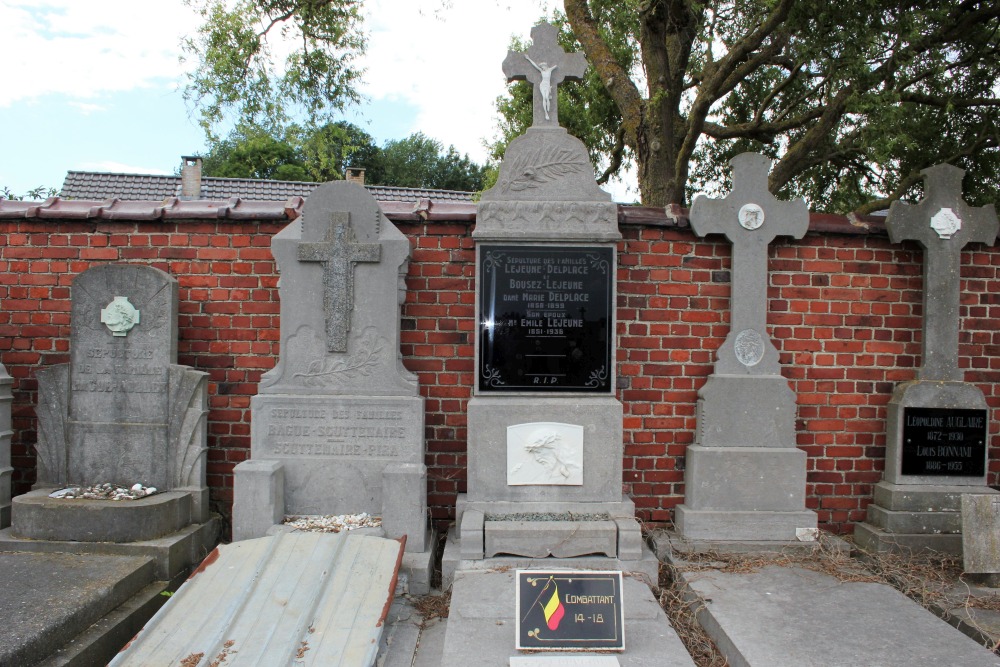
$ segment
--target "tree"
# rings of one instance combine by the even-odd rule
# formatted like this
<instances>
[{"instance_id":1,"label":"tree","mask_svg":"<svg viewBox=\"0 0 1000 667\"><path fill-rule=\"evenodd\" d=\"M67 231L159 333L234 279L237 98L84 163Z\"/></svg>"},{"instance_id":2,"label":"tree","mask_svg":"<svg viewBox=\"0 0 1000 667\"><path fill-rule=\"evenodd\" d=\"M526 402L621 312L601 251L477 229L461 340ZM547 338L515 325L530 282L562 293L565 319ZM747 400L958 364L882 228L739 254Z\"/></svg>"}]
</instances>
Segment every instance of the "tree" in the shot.
<instances>
[{"instance_id":1,"label":"tree","mask_svg":"<svg viewBox=\"0 0 1000 667\"><path fill-rule=\"evenodd\" d=\"M389 140L379 149L370 135L351 123L342 121L315 128L305 128L293 124L279 133L259 127L239 126L224 139L211 142L209 152L203 157L203 172L206 176L320 182L343 179L346 167L360 167L366 169L366 183L373 185L476 191L482 189L486 169L472 162L467 155L460 155L453 145L444 151L441 143L418 132L402 140Z\"/></svg>"},{"instance_id":2,"label":"tree","mask_svg":"<svg viewBox=\"0 0 1000 667\"><path fill-rule=\"evenodd\" d=\"M238 124L261 127L276 131L288 122L290 108L298 107L314 125L332 119L332 114L361 99L355 87L362 72L355 66L355 59L365 52L366 42L360 14L361 0L184 0L199 13L203 21L195 36L186 38L182 44L184 57L197 63L185 89L185 99L199 107L201 124L211 139L219 139L212 133L230 111L235 113ZM273 38L297 45L280 62L270 44Z\"/></svg>"},{"instance_id":3,"label":"tree","mask_svg":"<svg viewBox=\"0 0 1000 667\"><path fill-rule=\"evenodd\" d=\"M418 132L404 139L386 141L382 149L380 159L381 171L379 184L391 186L475 191L482 190L486 169L472 162L467 154L463 156L451 145L445 153L441 143Z\"/></svg>"},{"instance_id":4,"label":"tree","mask_svg":"<svg viewBox=\"0 0 1000 667\"><path fill-rule=\"evenodd\" d=\"M693 190L725 186L728 158L747 149L764 152L777 160L770 178L771 191L806 196L819 208L870 211L902 196L913 196L920 185L919 170L943 161L967 168L967 199L978 204L993 196L1000 181L1000 103L995 86L1000 74L1000 4L977 0L959 2L846 0L836 3L797 3L792 0L732 0L708 4L693 0L565 0L564 42L585 51L595 76L582 85L588 91L560 100L561 115L571 119L582 112L568 110L577 95L588 113L603 95L618 113L593 114L605 145L598 147L586 131L580 136L612 169L632 151L644 205L686 204ZM505 139L523 123L502 107ZM523 105L515 91L511 106Z\"/></svg>"}]
</instances>

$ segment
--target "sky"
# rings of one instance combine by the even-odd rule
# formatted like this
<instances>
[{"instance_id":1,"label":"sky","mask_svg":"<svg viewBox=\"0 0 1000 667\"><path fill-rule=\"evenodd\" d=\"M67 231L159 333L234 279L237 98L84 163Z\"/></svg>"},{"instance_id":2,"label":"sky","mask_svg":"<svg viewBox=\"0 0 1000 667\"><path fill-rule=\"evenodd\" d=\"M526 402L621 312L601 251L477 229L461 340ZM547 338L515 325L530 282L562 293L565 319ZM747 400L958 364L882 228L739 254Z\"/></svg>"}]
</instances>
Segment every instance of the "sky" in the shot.
<instances>
[{"instance_id":1,"label":"sky","mask_svg":"<svg viewBox=\"0 0 1000 667\"><path fill-rule=\"evenodd\" d=\"M0 0L0 22L5 36L0 42L0 61L5 65L0 84L0 185L18 196L40 186L59 189L68 170L172 174L179 168L181 157L206 151L205 138L182 94L188 64L179 61L182 36L195 33L200 18L180 0ZM487 158L484 142L494 137L497 117L494 100L506 90L501 65L513 34L527 42L531 29L551 3L542 0L364 0L369 45L362 64L367 70L360 90L367 99L344 116L370 133L379 144L420 131L482 164ZM619 201L635 200L634 188L619 183L609 188Z\"/></svg>"}]
</instances>

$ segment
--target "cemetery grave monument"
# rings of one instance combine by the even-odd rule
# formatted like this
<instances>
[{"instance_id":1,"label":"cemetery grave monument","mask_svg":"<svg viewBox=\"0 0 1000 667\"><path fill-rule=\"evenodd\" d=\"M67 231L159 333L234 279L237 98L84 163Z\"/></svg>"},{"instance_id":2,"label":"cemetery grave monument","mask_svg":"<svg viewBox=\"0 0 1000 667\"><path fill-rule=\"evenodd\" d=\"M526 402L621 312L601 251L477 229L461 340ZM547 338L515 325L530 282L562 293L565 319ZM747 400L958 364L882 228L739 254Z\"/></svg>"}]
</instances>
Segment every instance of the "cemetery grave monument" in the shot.
<instances>
[{"instance_id":1,"label":"cemetery grave monument","mask_svg":"<svg viewBox=\"0 0 1000 667\"><path fill-rule=\"evenodd\" d=\"M403 565L411 592L424 594L429 588L434 543L428 522L424 452L424 405L416 377L402 366L400 347L400 307L405 297L404 280L409 261L410 243L383 214L374 199L361 185L337 181L319 187L306 201L302 216L272 238L272 252L280 270L281 350L277 366L262 377L258 395L252 399L251 458L235 467L233 540L263 537L287 517L366 514L381 517L381 533L390 538L407 537Z\"/></svg>"},{"instance_id":2,"label":"cemetery grave monument","mask_svg":"<svg viewBox=\"0 0 1000 667\"><path fill-rule=\"evenodd\" d=\"M476 244L476 375L468 410L467 492L458 497L456 528L449 535L442 562L443 588L453 588L442 663L447 667L472 664L565 664L566 657L519 656L518 637L531 637L532 648L584 649L578 664L693 664L649 590L657 582L657 561L643 541L632 500L623 494L623 405L616 399L617 353L616 333L618 206L597 185L585 146L558 124L558 84L583 77L587 64L582 54L562 52L555 27L544 22L531 29L532 44L525 53L509 52L502 66L508 80L526 79L534 86L533 126L509 144L495 186L481 195L473 237ZM625 628L608 605L598 610L586 602L599 596L578 594L576 574L582 570L611 576L625 572L625 586L619 590ZM521 618L514 618L518 577L547 583L526 592ZM625 638L622 654L597 656L592 649L620 639Z\"/></svg>"},{"instance_id":3,"label":"cemetery grave monument","mask_svg":"<svg viewBox=\"0 0 1000 667\"><path fill-rule=\"evenodd\" d=\"M803 237L809 228L808 207L803 199L787 202L776 199L767 189L770 161L762 155L745 153L733 158L733 189L724 199L710 199L700 194L689 211L692 228L698 236L723 233L732 243L732 286L730 331L718 352L715 370L699 391L696 441L686 449L684 502L674 510L677 533L687 541L791 542L815 532L817 521L815 513L805 509L806 453L795 446L796 400L787 380L781 375L778 354L766 330L769 243L778 236Z\"/></svg>"},{"instance_id":4,"label":"cemetery grave monument","mask_svg":"<svg viewBox=\"0 0 1000 667\"><path fill-rule=\"evenodd\" d=\"M171 579L202 559L215 543L219 520L209 512L206 467L207 374L177 363L177 280L157 268L142 265L108 264L88 269L73 280L69 363L42 369L37 374L39 384L37 460L37 481L32 492L13 498L11 525L2 535L3 550L104 552L103 543L120 543L113 553L156 556L158 577ZM49 497L52 492L69 487L89 488L98 485L131 486L155 487L156 494L125 501Z\"/></svg>"},{"instance_id":5,"label":"cemetery grave monument","mask_svg":"<svg viewBox=\"0 0 1000 667\"><path fill-rule=\"evenodd\" d=\"M924 170L925 196L918 204L892 203L886 222L891 242L916 241L923 248L923 323L921 364L916 379L896 386L888 406L885 472L875 488L867 522L856 525L855 541L863 549L876 552L929 549L944 553L961 554L962 544L961 495L998 493L986 485L990 413L982 390L965 380L959 362L961 252L968 243L994 244L998 233L998 221L993 205L976 208L966 204L962 197L963 170L945 163Z\"/></svg>"}]
</instances>

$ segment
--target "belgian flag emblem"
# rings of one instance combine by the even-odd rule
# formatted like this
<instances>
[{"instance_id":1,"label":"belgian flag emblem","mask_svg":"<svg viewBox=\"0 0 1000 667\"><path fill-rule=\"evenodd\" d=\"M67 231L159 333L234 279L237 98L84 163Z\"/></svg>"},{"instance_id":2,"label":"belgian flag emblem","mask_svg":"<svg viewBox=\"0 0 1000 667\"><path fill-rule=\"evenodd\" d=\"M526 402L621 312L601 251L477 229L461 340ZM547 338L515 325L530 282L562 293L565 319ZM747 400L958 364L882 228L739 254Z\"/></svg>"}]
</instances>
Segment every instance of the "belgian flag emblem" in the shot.
<instances>
[{"instance_id":1,"label":"belgian flag emblem","mask_svg":"<svg viewBox=\"0 0 1000 667\"><path fill-rule=\"evenodd\" d=\"M553 591L547 602L543 605L543 611L547 627L551 631L557 630L561 621L565 615L565 608L559 597L558 586L551 577L549 583L553 586Z\"/></svg>"}]
</instances>

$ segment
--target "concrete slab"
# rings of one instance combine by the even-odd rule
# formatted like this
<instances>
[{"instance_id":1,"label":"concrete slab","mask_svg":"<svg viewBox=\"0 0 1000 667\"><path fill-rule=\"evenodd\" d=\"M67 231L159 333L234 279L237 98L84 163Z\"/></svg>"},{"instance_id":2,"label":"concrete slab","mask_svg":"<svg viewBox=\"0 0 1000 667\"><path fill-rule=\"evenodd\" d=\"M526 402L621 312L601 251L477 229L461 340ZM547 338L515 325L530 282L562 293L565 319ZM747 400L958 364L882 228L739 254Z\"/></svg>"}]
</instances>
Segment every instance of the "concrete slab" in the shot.
<instances>
[{"instance_id":1,"label":"concrete slab","mask_svg":"<svg viewBox=\"0 0 1000 667\"><path fill-rule=\"evenodd\" d=\"M4 575L0 583L0 616L3 620L4 632L0 633L0 665L32 665L38 663L85 631L107 614L118 608L154 581L154 563L147 558L89 555L32 553L0 553L0 570ZM97 651L90 664L103 664L118 651L120 643ZM153 612L149 609L147 615L137 621L140 626Z\"/></svg>"},{"instance_id":2,"label":"concrete slab","mask_svg":"<svg viewBox=\"0 0 1000 667\"><path fill-rule=\"evenodd\" d=\"M751 573L723 573L715 570L684 572L680 575L697 609L697 617L732 667L855 667L859 665L877 665L881 667L911 667L915 665L961 665L965 667L999 667L1000 658L889 586L871 583L844 582L825 574L799 568L770 566Z\"/></svg>"},{"instance_id":3,"label":"concrete slab","mask_svg":"<svg viewBox=\"0 0 1000 667\"><path fill-rule=\"evenodd\" d=\"M958 534L920 534L890 533L868 523L857 523L855 527L854 540L859 549L871 553L892 553L915 554L923 552L934 552L945 554L960 555L962 548L962 536Z\"/></svg>"},{"instance_id":4,"label":"concrete slab","mask_svg":"<svg viewBox=\"0 0 1000 667\"><path fill-rule=\"evenodd\" d=\"M515 646L516 621L515 616L515 573L513 569L502 571L461 571L455 576L441 667L508 667L511 657L518 655ZM694 664L647 585L632 578L623 580L623 593L625 616L625 652L616 655L622 667L693 667ZM594 654L553 652L545 655L577 656Z\"/></svg>"}]
</instances>

